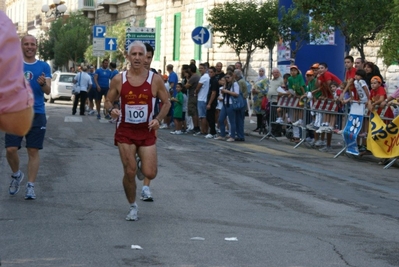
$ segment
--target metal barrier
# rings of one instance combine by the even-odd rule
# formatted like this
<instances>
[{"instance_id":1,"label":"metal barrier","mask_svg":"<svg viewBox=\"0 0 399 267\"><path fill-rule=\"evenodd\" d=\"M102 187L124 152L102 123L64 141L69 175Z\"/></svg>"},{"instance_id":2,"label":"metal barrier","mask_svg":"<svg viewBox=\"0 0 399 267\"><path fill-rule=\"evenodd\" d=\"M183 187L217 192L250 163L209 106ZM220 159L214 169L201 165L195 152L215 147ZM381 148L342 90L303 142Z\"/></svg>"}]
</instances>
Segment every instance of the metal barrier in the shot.
<instances>
[{"instance_id":1,"label":"metal barrier","mask_svg":"<svg viewBox=\"0 0 399 267\"><path fill-rule=\"evenodd\" d=\"M307 126L312 119L312 114L319 118L319 121L315 123L329 122L329 126L338 128L344 130L347 123L349 114L348 109L348 104L340 113L339 106L335 100L331 99L319 100L315 100L304 98L302 102L298 97L290 96L273 96L269 101L270 105L269 118L267 132L260 140L271 137L278 141L280 141L273 135L273 125L284 126L286 127L286 131L290 131L295 127L299 127L302 131L301 138L299 142L295 144L294 148L296 148L305 142L306 136L306 130L310 130ZM380 115L381 119L385 121L389 121L393 119L391 118L384 117L386 110L390 107L386 106ZM398 158L393 158L383 167L386 169L393 165ZM336 158L347 150L347 144L333 157ZM298 119L302 119L302 123L294 124ZM364 116L363 120L369 120L369 116ZM284 121L276 122L277 118L280 118ZM328 133L337 133L341 135L338 131L327 132ZM276 114L278 109L280 109L280 114ZM366 127L364 132L368 132L368 127Z\"/></svg>"},{"instance_id":2,"label":"metal barrier","mask_svg":"<svg viewBox=\"0 0 399 267\"><path fill-rule=\"evenodd\" d=\"M269 118L268 127L268 132L259 140L261 141L266 138L271 137L278 141L278 139L274 136L272 131L273 125L277 125L277 127L282 126L286 126L286 131L293 127L290 120L306 119L299 114L304 111L304 105L302 101L298 98L293 96L290 97L286 96L276 97L278 96L274 96L269 100L270 106ZM305 127L301 127L303 128L301 141L297 144L294 148L298 147L305 139L306 135ZM277 109L280 108L280 115L278 118ZM276 122L277 118L284 120L281 122Z\"/></svg>"},{"instance_id":3,"label":"metal barrier","mask_svg":"<svg viewBox=\"0 0 399 267\"><path fill-rule=\"evenodd\" d=\"M335 116L334 121L342 121L345 115L345 113L338 112L338 106L335 100L330 99L322 100L313 100L305 98L302 101L297 97L282 96L271 100L270 117L270 124L278 124L289 128L286 129L291 129L291 127L298 127L302 130L301 139L293 148L296 148L305 142L306 136L307 125L312 119L312 113L317 114L320 121L320 123L326 121L328 117ZM277 109L280 108L281 112L280 116L284 116L284 122L277 123ZM272 132L272 127L269 127L268 133L262 137L260 141L268 137L272 137L276 139ZM300 118L303 122L295 124ZM332 126L336 126L335 122ZM340 124L342 128L342 122Z\"/></svg>"}]
</instances>

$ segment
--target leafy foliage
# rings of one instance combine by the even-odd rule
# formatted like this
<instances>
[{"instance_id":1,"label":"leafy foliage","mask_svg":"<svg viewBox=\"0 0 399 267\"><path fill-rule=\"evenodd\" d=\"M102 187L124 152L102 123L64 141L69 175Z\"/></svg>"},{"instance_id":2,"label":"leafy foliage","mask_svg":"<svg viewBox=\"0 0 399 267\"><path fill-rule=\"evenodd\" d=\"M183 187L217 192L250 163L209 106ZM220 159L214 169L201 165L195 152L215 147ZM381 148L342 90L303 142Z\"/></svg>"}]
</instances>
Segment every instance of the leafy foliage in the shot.
<instances>
[{"instance_id":1,"label":"leafy foliage","mask_svg":"<svg viewBox=\"0 0 399 267\"><path fill-rule=\"evenodd\" d=\"M377 34L385 29L392 16L394 4L394 0L380 0L378 1L372 0L294 0L295 4L302 13L308 14L312 17L316 25L326 25L339 28L346 39L347 48L355 47L360 53L362 58L364 58L364 46L370 41L376 40Z\"/></svg>"},{"instance_id":2,"label":"leafy foliage","mask_svg":"<svg viewBox=\"0 0 399 267\"><path fill-rule=\"evenodd\" d=\"M399 21L399 16L397 15L399 11L399 0L394 1L393 15L391 20L386 27L380 34L379 37L381 37L381 46L379 51L379 55L383 57L385 65L398 64L399 62L399 33L398 29Z\"/></svg>"},{"instance_id":3,"label":"leafy foliage","mask_svg":"<svg viewBox=\"0 0 399 267\"><path fill-rule=\"evenodd\" d=\"M219 46L226 45L232 48L235 52L239 60L242 51L246 51L246 63L244 69L248 66L252 55L256 49L263 49L267 47L272 50L278 39L278 17L277 19L278 4L276 0L271 1L267 1L259 6L258 2L253 0L242 2L236 0L221 4L210 10L208 20L212 26L212 31L220 34L221 41L219 42Z\"/></svg>"},{"instance_id":4,"label":"leafy foliage","mask_svg":"<svg viewBox=\"0 0 399 267\"><path fill-rule=\"evenodd\" d=\"M54 59L55 66L60 66L67 65L69 60L78 63L84 61L84 52L90 44L90 38L91 28L89 19L78 12L76 13L71 13L69 17L60 18L52 22L50 29L39 37L39 45L38 49L40 57L44 60Z\"/></svg>"}]
</instances>

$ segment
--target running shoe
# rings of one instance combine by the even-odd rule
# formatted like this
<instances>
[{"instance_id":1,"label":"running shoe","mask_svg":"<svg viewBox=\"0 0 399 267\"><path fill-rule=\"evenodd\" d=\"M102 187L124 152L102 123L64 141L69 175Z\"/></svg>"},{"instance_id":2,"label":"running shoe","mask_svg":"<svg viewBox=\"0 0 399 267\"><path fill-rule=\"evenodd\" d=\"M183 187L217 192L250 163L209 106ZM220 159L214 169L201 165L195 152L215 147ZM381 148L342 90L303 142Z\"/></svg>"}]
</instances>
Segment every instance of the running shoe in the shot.
<instances>
[{"instance_id":1,"label":"running shoe","mask_svg":"<svg viewBox=\"0 0 399 267\"><path fill-rule=\"evenodd\" d=\"M150 189L148 186L143 186L142 192L141 193L141 197L140 199L144 201L151 202L153 201L153 198L151 194Z\"/></svg>"},{"instance_id":2,"label":"running shoe","mask_svg":"<svg viewBox=\"0 0 399 267\"><path fill-rule=\"evenodd\" d=\"M129 221L137 221L138 219L138 208L137 204L134 204L130 206L130 209L128 214L127 215L126 220Z\"/></svg>"},{"instance_id":3,"label":"running shoe","mask_svg":"<svg viewBox=\"0 0 399 267\"><path fill-rule=\"evenodd\" d=\"M326 142L321 140L317 140L314 144L316 146L325 146L326 144Z\"/></svg>"},{"instance_id":4,"label":"running shoe","mask_svg":"<svg viewBox=\"0 0 399 267\"><path fill-rule=\"evenodd\" d=\"M95 110L90 110L88 113L88 115L94 115L95 114Z\"/></svg>"},{"instance_id":5,"label":"running shoe","mask_svg":"<svg viewBox=\"0 0 399 267\"><path fill-rule=\"evenodd\" d=\"M141 165L141 161L140 157L136 156L136 162L137 166L136 175L138 179L139 180L143 180L145 177L143 173L142 174Z\"/></svg>"},{"instance_id":6,"label":"running shoe","mask_svg":"<svg viewBox=\"0 0 399 267\"><path fill-rule=\"evenodd\" d=\"M326 146L320 149L318 150L321 152L332 152L332 150L331 146Z\"/></svg>"},{"instance_id":7,"label":"running shoe","mask_svg":"<svg viewBox=\"0 0 399 267\"><path fill-rule=\"evenodd\" d=\"M32 200L36 199L36 197L34 189L34 185L33 185L29 183L26 185L26 189L25 200Z\"/></svg>"},{"instance_id":8,"label":"running shoe","mask_svg":"<svg viewBox=\"0 0 399 267\"><path fill-rule=\"evenodd\" d=\"M101 119L101 115L99 114L97 114L97 119L100 120Z\"/></svg>"},{"instance_id":9,"label":"running shoe","mask_svg":"<svg viewBox=\"0 0 399 267\"><path fill-rule=\"evenodd\" d=\"M18 177L11 176L12 179L9 188L9 193L10 195L14 195L18 193L20 188L20 184L24 178L24 175L21 171L20 174Z\"/></svg>"},{"instance_id":10,"label":"running shoe","mask_svg":"<svg viewBox=\"0 0 399 267\"><path fill-rule=\"evenodd\" d=\"M212 139L215 137L211 134L208 134L204 137L207 139Z\"/></svg>"}]
</instances>

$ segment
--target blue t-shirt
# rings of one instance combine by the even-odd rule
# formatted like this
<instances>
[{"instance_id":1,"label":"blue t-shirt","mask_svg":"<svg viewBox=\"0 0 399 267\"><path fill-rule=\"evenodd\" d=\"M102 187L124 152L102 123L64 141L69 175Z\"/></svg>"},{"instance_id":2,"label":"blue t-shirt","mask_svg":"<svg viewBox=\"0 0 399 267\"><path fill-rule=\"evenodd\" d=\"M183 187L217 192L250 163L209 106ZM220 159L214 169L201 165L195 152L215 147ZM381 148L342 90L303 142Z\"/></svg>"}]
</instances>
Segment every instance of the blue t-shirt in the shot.
<instances>
[{"instance_id":1,"label":"blue t-shirt","mask_svg":"<svg viewBox=\"0 0 399 267\"><path fill-rule=\"evenodd\" d=\"M174 86L170 89L173 89L173 97L176 97L177 92L176 91L176 86L178 82L178 78L177 74L173 71L169 74L168 81L170 83L174 83Z\"/></svg>"},{"instance_id":2,"label":"blue t-shirt","mask_svg":"<svg viewBox=\"0 0 399 267\"><path fill-rule=\"evenodd\" d=\"M97 81L100 87L105 88L109 88L109 83L111 75L111 70L107 69L99 68L95 71L95 74L97 74Z\"/></svg>"},{"instance_id":3,"label":"blue t-shirt","mask_svg":"<svg viewBox=\"0 0 399 267\"><path fill-rule=\"evenodd\" d=\"M111 71L110 80L112 80L112 78L116 76L118 73L119 75L119 71L115 69L114 71Z\"/></svg>"},{"instance_id":4,"label":"blue t-shirt","mask_svg":"<svg viewBox=\"0 0 399 267\"><path fill-rule=\"evenodd\" d=\"M45 78L52 78L50 66L45 62L37 60L33 63L28 63L24 62L24 74L25 78L29 81L34 95L34 113L41 114L45 114L45 110L44 93L42 90L42 88L36 80L44 73ZM51 84L47 85L51 87Z\"/></svg>"},{"instance_id":5,"label":"blue t-shirt","mask_svg":"<svg viewBox=\"0 0 399 267\"><path fill-rule=\"evenodd\" d=\"M88 72L89 76L91 77L92 83L92 87L90 88L94 89L98 88L97 87L94 80L94 74L96 73L92 72L94 73Z\"/></svg>"}]
</instances>

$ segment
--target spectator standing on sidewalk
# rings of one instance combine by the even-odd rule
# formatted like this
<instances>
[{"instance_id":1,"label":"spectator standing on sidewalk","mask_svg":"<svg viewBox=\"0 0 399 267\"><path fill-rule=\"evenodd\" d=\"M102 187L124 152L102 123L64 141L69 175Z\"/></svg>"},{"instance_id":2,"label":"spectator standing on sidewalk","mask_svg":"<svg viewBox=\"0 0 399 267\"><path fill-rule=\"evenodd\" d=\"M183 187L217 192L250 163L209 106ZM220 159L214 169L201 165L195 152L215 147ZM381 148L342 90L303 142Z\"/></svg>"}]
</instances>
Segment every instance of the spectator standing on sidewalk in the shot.
<instances>
[{"instance_id":1,"label":"spectator standing on sidewalk","mask_svg":"<svg viewBox=\"0 0 399 267\"><path fill-rule=\"evenodd\" d=\"M92 82L91 78L89 74L87 74L87 67L83 65L82 70L82 71L77 74L76 75L74 79L74 84L78 83L79 88L80 86L80 90L79 94L75 95L74 102L73 101L72 115L75 115L77 110L77 106L80 100L80 115L83 116L85 115L85 106L88 93L88 92L91 88L92 84Z\"/></svg>"},{"instance_id":2,"label":"spectator standing on sidewalk","mask_svg":"<svg viewBox=\"0 0 399 267\"><path fill-rule=\"evenodd\" d=\"M210 131L205 137L205 138L210 139L212 139L216 137L216 123L215 118L217 102L217 97L219 93L219 84L217 79L215 75L216 75L216 68L214 67L210 67L208 71L209 77L210 75L209 90L207 96L206 117L207 123L210 129ZM205 131L208 132L208 130Z\"/></svg>"},{"instance_id":3,"label":"spectator standing on sidewalk","mask_svg":"<svg viewBox=\"0 0 399 267\"><path fill-rule=\"evenodd\" d=\"M235 140L236 141L245 141L244 131L245 113L247 109L247 108L246 104L241 110L236 111L236 124L237 136ZM234 76L239 86L239 89L245 100L248 98L248 92L247 83L244 79L242 71L238 69L234 70Z\"/></svg>"},{"instance_id":4,"label":"spectator standing on sidewalk","mask_svg":"<svg viewBox=\"0 0 399 267\"><path fill-rule=\"evenodd\" d=\"M43 148L44 137L46 130L46 123L47 121L45 112L44 93L49 94L51 89L51 75L50 66L45 62L36 59L37 45L37 41L35 37L30 35L26 35L21 40L22 49L24 61L24 76L28 79L34 95L34 117L31 129L25 136L28 155L28 182L26 186L25 199L36 199L36 195L34 189L35 183L40 165L39 150ZM21 146L23 136L19 136L6 134L5 139L6 155L8 163L13 173L9 191L12 196L19 192L21 182L24 178L24 174L20 169L20 160L18 154L18 150Z\"/></svg>"},{"instance_id":5,"label":"spectator standing on sidewalk","mask_svg":"<svg viewBox=\"0 0 399 267\"><path fill-rule=\"evenodd\" d=\"M198 116L200 123L200 131L195 133L194 136L202 135L204 136L208 134L206 131L207 131L208 127L206 118L207 94L208 96L210 78L206 68L205 64L201 63L200 65L199 63L199 70L201 74L201 76L194 92L194 97L197 97L197 110Z\"/></svg>"}]
</instances>

